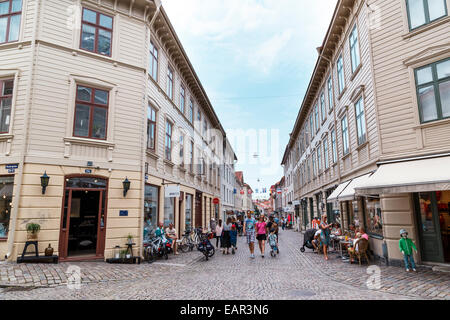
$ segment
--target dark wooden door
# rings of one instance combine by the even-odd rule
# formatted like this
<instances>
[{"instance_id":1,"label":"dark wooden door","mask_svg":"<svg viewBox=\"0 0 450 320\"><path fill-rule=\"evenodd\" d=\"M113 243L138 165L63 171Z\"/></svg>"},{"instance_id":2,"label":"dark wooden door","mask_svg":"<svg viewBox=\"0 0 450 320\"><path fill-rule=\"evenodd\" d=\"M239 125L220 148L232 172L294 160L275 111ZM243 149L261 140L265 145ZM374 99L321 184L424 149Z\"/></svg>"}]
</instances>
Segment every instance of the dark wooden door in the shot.
<instances>
[{"instance_id":1,"label":"dark wooden door","mask_svg":"<svg viewBox=\"0 0 450 320\"><path fill-rule=\"evenodd\" d=\"M202 193L198 192L196 192L195 201L195 227L202 227Z\"/></svg>"},{"instance_id":2,"label":"dark wooden door","mask_svg":"<svg viewBox=\"0 0 450 320\"><path fill-rule=\"evenodd\" d=\"M421 245L421 256L423 261L438 262L444 262L443 248L442 243L437 204L435 192L427 192L415 195L416 210L417 216L419 234Z\"/></svg>"}]
</instances>

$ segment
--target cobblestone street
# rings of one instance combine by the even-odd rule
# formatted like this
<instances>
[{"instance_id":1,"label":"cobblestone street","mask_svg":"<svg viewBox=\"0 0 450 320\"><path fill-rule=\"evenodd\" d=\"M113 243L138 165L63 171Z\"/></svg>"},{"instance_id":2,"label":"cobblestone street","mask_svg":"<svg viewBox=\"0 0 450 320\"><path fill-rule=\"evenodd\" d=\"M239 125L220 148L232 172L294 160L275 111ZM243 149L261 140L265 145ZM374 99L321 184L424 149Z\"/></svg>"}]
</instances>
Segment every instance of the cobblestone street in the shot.
<instances>
[{"instance_id":1,"label":"cobblestone street","mask_svg":"<svg viewBox=\"0 0 450 320\"><path fill-rule=\"evenodd\" d=\"M64 263L57 265L28 265L6 264L0 265L0 299L195 299L237 299L241 300L262 299L414 299L450 299L450 273L434 272L426 268L419 268L419 273L406 273L401 268L380 266L381 274L381 288L374 290L368 289L366 282L369 277L367 266L351 265L341 262L336 254L330 254L331 259L327 262L320 256L307 249L304 254L299 251L302 235L293 231L283 231L280 236L280 256L271 258L267 247L265 259L260 257L258 249L255 260L250 259L244 236L239 239L237 254L227 256L219 252L209 261L205 261L197 251L152 264L130 265L110 265L102 262ZM82 275L82 284L80 289L68 289L66 270L71 265L80 266Z\"/></svg>"}]
</instances>

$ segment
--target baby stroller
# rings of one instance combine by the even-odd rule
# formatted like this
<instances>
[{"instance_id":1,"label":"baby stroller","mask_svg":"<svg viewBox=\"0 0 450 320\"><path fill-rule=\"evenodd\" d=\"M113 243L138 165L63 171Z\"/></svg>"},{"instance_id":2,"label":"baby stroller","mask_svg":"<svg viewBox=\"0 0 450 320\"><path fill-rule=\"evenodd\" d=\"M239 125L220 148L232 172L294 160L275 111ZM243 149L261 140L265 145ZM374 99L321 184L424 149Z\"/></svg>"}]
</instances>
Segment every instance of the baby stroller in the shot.
<instances>
[{"instance_id":1,"label":"baby stroller","mask_svg":"<svg viewBox=\"0 0 450 320\"><path fill-rule=\"evenodd\" d=\"M271 233L268 238L270 247L271 247L271 251L270 253L272 257L276 257L277 254L279 254L279 251L277 243L277 237L275 233Z\"/></svg>"},{"instance_id":2,"label":"baby stroller","mask_svg":"<svg viewBox=\"0 0 450 320\"><path fill-rule=\"evenodd\" d=\"M314 250L314 248L312 242L314 240L314 236L317 231L316 229L310 229L306 231L305 232L304 237L304 241L303 245L300 249L301 253L305 252L305 247Z\"/></svg>"}]
</instances>

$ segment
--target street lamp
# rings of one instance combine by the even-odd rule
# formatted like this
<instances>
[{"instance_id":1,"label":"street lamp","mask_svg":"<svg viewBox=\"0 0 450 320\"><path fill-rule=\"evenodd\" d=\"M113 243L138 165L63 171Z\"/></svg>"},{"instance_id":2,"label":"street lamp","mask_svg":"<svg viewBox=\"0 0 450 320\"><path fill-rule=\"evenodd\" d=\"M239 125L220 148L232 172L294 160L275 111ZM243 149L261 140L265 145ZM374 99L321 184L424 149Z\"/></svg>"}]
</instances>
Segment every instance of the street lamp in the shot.
<instances>
[{"instance_id":1,"label":"street lamp","mask_svg":"<svg viewBox=\"0 0 450 320\"><path fill-rule=\"evenodd\" d=\"M45 194L46 188L47 188L49 184L49 180L50 178L46 173L46 171L45 171L43 176L40 177L41 180L42 194Z\"/></svg>"},{"instance_id":2,"label":"street lamp","mask_svg":"<svg viewBox=\"0 0 450 320\"><path fill-rule=\"evenodd\" d=\"M126 179L122 182L123 184L123 196L126 197L126 195L129 189L130 189L130 185L131 183L127 178L126 176Z\"/></svg>"}]
</instances>

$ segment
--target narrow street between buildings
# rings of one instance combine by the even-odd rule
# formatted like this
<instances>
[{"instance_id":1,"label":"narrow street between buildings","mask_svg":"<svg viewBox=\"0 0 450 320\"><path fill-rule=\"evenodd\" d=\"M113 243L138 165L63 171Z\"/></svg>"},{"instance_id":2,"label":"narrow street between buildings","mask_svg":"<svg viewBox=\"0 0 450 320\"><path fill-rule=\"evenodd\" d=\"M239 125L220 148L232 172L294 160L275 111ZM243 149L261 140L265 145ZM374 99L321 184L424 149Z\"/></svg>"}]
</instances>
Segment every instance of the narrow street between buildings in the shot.
<instances>
[{"instance_id":1,"label":"narrow street between buildings","mask_svg":"<svg viewBox=\"0 0 450 320\"><path fill-rule=\"evenodd\" d=\"M425 267L418 267L418 273L406 273L402 268L380 266L380 287L369 289L366 282L374 273L367 274L367 265L343 263L333 252L329 261L307 249L305 253L300 252L302 234L292 231L280 231L280 255L272 259L269 253L269 246L266 246L266 255L264 259L256 248L256 259L250 259L244 236L238 238L238 249L235 255L223 255L219 250L209 261L205 261L199 252L186 253L176 257L171 256L168 261L161 260L153 264L127 265L111 265L103 262L61 263L57 265L48 265L4 263L0 265L0 299L14 300L21 299L190 299L198 300L209 299L235 299L244 300L267 299L347 299L363 300L374 299L450 299L450 273L434 272ZM67 271L72 266L79 266L81 273L81 285L79 289L70 289L67 285L68 276Z\"/></svg>"}]
</instances>

